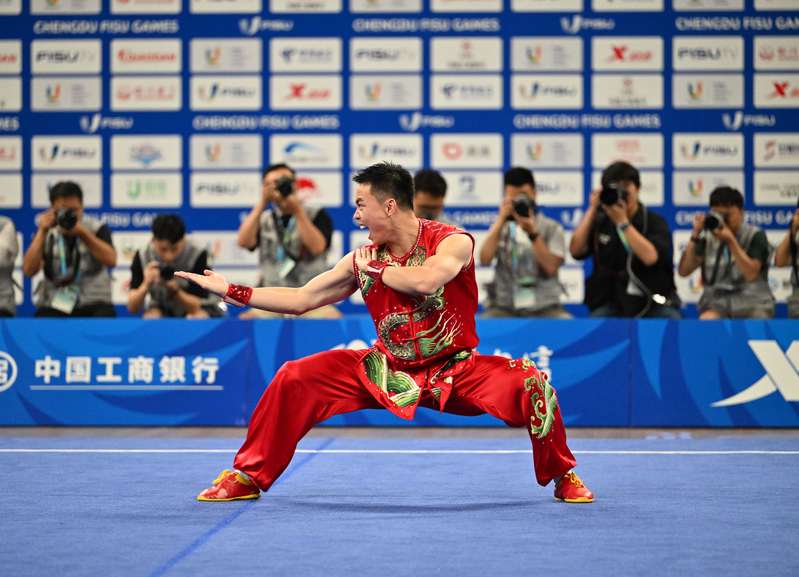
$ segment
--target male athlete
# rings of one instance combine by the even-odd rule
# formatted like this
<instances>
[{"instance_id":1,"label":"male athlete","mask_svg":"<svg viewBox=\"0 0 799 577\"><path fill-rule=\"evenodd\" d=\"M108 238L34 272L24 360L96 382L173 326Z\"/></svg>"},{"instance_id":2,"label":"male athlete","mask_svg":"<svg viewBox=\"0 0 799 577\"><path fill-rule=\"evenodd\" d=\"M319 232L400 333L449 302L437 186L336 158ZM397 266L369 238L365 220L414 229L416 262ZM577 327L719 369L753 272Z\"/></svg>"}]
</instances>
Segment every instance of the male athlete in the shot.
<instances>
[{"instance_id":1,"label":"male athlete","mask_svg":"<svg viewBox=\"0 0 799 577\"><path fill-rule=\"evenodd\" d=\"M385 408L404 419L412 419L418 405L461 415L491 414L516 427L526 427L532 440L534 468L538 483L544 486L555 479L555 498L570 503L592 503L593 495L572 470L576 462L568 446L555 390L531 361L477 354L478 338L475 329L475 314L478 304L472 237L459 228L415 217L413 209L413 179L403 167L380 162L359 172L353 179L357 184L355 220L369 231L371 245L352 251L332 268L298 288L253 288L228 283L222 275L207 269L205 276L184 272L174 273L224 297L229 303L283 313L298 314L345 299L359 289L374 320L378 338L374 347L366 350L339 350L324 352L284 364L265 391L253 413L246 440L234 459L234 470L225 470L197 498L202 501L226 501L257 498L275 482L292 460L299 440L316 424L338 414L369 408Z\"/></svg>"}]
</instances>

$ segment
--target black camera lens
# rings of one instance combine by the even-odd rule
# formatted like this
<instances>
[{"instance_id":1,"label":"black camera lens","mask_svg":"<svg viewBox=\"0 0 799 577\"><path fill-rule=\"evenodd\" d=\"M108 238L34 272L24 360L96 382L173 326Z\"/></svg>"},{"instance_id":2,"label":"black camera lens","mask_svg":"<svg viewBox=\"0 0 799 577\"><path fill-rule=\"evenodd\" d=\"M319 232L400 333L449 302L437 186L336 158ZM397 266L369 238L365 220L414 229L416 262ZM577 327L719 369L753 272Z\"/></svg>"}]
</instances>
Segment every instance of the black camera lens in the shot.
<instances>
[{"instance_id":1,"label":"black camera lens","mask_svg":"<svg viewBox=\"0 0 799 577\"><path fill-rule=\"evenodd\" d=\"M724 221L724 217L718 213L712 211L707 213L705 217L704 222L703 228L708 231L713 231L721 227Z\"/></svg>"},{"instance_id":2,"label":"black camera lens","mask_svg":"<svg viewBox=\"0 0 799 577\"><path fill-rule=\"evenodd\" d=\"M56 213L56 223L65 230L70 230L76 226L77 222L77 214L72 208L59 208Z\"/></svg>"},{"instance_id":3,"label":"black camera lens","mask_svg":"<svg viewBox=\"0 0 799 577\"><path fill-rule=\"evenodd\" d=\"M293 177L285 176L279 179L275 184L275 186L282 197L287 197L293 193L294 181Z\"/></svg>"},{"instance_id":4,"label":"black camera lens","mask_svg":"<svg viewBox=\"0 0 799 577\"><path fill-rule=\"evenodd\" d=\"M599 199L601 204L610 206L618 203L620 199L626 201L628 196L627 190L626 189L615 184L610 184L602 188Z\"/></svg>"},{"instance_id":5,"label":"black camera lens","mask_svg":"<svg viewBox=\"0 0 799 577\"><path fill-rule=\"evenodd\" d=\"M174 277L175 269L174 267L168 264L161 264L159 267L160 272L160 276L163 281L170 281Z\"/></svg>"},{"instance_id":6,"label":"black camera lens","mask_svg":"<svg viewBox=\"0 0 799 577\"><path fill-rule=\"evenodd\" d=\"M513 209L516 214L522 217L528 217L530 213L530 207L528 199L522 196L514 199L512 202Z\"/></svg>"}]
</instances>

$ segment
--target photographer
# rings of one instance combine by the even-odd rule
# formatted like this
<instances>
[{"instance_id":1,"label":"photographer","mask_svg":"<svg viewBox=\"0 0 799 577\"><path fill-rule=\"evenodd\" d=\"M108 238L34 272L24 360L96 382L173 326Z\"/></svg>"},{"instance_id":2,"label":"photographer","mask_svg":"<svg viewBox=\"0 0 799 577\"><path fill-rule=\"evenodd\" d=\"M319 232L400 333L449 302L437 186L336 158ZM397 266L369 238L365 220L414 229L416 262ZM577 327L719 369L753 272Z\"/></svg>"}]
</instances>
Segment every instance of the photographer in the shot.
<instances>
[{"instance_id":1,"label":"photographer","mask_svg":"<svg viewBox=\"0 0 799 577\"><path fill-rule=\"evenodd\" d=\"M779 267L787 266L791 266L791 283L793 287L792 293L787 300L789 318L799 318L799 250L796 249L799 244L799 206L793 216L788 231L776 250L775 257L775 265Z\"/></svg>"},{"instance_id":2,"label":"photographer","mask_svg":"<svg viewBox=\"0 0 799 577\"><path fill-rule=\"evenodd\" d=\"M448 188L447 183L439 171L428 169L421 169L414 175L414 185L413 208L417 217L444 223L445 224L452 224L445 216L443 211L446 193Z\"/></svg>"},{"instance_id":3,"label":"photographer","mask_svg":"<svg viewBox=\"0 0 799 577\"><path fill-rule=\"evenodd\" d=\"M704 290L699 302L700 319L707 320L726 318L772 318L774 314L774 299L767 280L768 264L770 249L765 233L757 227L744 222L743 197L739 190L726 186L721 186L713 190L710 196L710 213L695 215L691 237L680 259L678 271L681 276L687 277L700 266Z\"/></svg>"},{"instance_id":4,"label":"photographer","mask_svg":"<svg viewBox=\"0 0 799 577\"><path fill-rule=\"evenodd\" d=\"M12 220L8 217L0 216L0 317L11 317L15 315L16 311L16 305L14 289L15 284L13 277L14 262L19 251L16 229Z\"/></svg>"},{"instance_id":5,"label":"photographer","mask_svg":"<svg viewBox=\"0 0 799 577\"><path fill-rule=\"evenodd\" d=\"M117 255L112 243L110 228L96 220L83 216L83 191L75 182L66 181L57 183L49 191L51 208L38 216L38 229L24 256L23 273L30 278L43 269L45 277L35 290L37 307L35 317L107 317L116 316L111 297L111 279L108 268L116 265Z\"/></svg>"},{"instance_id":6,"label":"photographer","mask_svg":"<svg viewBox=\"0 0 799 577\"><path fill-rule=\"evenodd\" d=\"M534 176L529 169L514 166L504 174L504 193L497 218L490 229L479 253L480 264L484 266L491 264L496 259L495 278L488 288L488 303L484 316L495 317L529 316L555 318L572 318L560 303L561 286L558 281L558 270L564 261L565 247L563 230L560 224L542 214L535 203L536 193Z\"/></svg>"},{"instance_id":7,"label":"photographer","mask_svg":"<svg viewBox=\"0 0 799 577\"><path fill-rule=\"evenodd\" d=\"M169 317L174 318L207 318L218 309L218 301L212 298L208 292L187 281L174 277L175 270L187 270L200 274L209 267L207 251L200 249L185 238L185 226L181 218L176 214L158 215L152 222L152 240L144 250L136 252L131 265L131 280L128 298L128 309L131 314L137 314L144 307L142 318L149 319Z\"/></svg>"},{"instance_id":8,"label":"photographer","mask_svg":"<svg viewBox=\"0 0 799 577\"><path fill-rule=\"evenodd\" d=\"M262 196L239 227L238 234L238 245L251 250L259 249L259 273L258 284L268 284L273 286L296 287L302 286L312 278L328 269L327 260L333 229L332 221L324 209L304 206L297 193L295 171L285 164L273 164L264 171ZM340 318L339 312L333 305L314 312L313 316L320 318ZM238 318L267 317L271 314L249 309Z\"/></svg>"},{"instance_id":9,"label":"photographer","mask_svg":"<svg viewBox=\"0 0 799 577\"><path fill-rule=\"evenodd\" d=\"M601 177L601 189L592 191L587 211L573 234L570 245L570 252L577 260L593 256L593 272L586 282L585 301L593 317L619 316L624 317L669 318L681 318L673 273L671 234L665 221L661 216L647 209L639 200L640 172L627 162L619 161L607 166Z\"/></svg>"}]
</instances>

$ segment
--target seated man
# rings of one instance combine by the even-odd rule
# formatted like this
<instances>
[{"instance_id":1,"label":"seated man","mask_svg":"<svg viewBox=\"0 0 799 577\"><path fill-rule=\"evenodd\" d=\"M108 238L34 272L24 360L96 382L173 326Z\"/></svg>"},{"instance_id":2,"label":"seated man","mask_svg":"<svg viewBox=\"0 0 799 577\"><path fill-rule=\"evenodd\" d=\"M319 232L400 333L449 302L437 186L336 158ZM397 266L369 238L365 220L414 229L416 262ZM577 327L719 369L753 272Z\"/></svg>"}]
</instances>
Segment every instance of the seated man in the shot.
<instances>
[{"instance_id":1,"label":"seated man","mask_svg":"<svg viewBox=\"0 0 799 577\"><path fill-rule=\"evenodd\" d=\"M558 278L558 271L564 260L565 246L563 229L560 224L544 215L535 204L536 194L534 175L529 169L516 167L506 171L504 179L505 188L498 215L481 247L479 255L481 265L487 266L496 260L494 281L489 285L489 301L484 316L497 317L529 316L567 319L572 317L560 303L561 287Z\"/></svg>"},{"instance_id":2,"label":"seated man","mask_svg":"<svg viewBox=\"0 0 799 577\"><path fill-rule=\"evenodd\" d=\"M744 222L743 197L739 190L726 186L720 186L713 190L710 196L710 211L707 215L699 214L694 218L692 235L680 259L678 273L685 278L701 266L704 291L699 302L700 319L707 320L726 318L773 318L775 302L768 283L768 262L770 255L770 246L763 230Z\"/></svg>"},{"instance_id":3,"label":"seated man","mask_svg":"<svg viewBox=\"0 0 799 577\"><path fill-rule=\"evenodd\" d=\"M24 256L23 271L26 276L32 277L44 269L44 278L34 291L37 309L35 317L112 317L117 315L112 302L110 268L116 265L117 255L112 243L111 232L108 226L83 215L83 192L79 185L70 181L55 183L49 193L51 208L38 216L38 229Z\"/></svg>"},{"instance_id":4,"label":"seated man","mask_svg":"<svg viewBox=\"0 0 799 577\"><path fill-rule=\"evenodd\" d=\"M11 317L15 315L16 311L16 304L14 288L15 286L13 275L14 263L17 257L19 249L16 231L13 221L9 218L4 216L0 216L0 317Z\"/></svg>"},{"instance_id":5,"label":"seated man","mask_svg":"<svg viewBox=\"0 0 799 577\"><path fill-rule=\"evenodd\" d=\"M672 239L667 223L663 217L647 208L639 200L641 182L639 171L627 162L619 161L608 166L603 172L601 179L602 188L591 193L588 209L572 236L569 250L574 258L583 259L593 255L593 271L585 285L585 303L594 317L610 317L681 318L680 307L673 275L673 262Z\"/></svg>"},{"instance_id":6,"label":"seated man","mask_svg":"<svg viewBox=\"0 0 799 577\"><path fill-rule=\"evenodd\" d=\"M793 288L792 292L787 301L789 318L799 318L799 251L797 247L799 243L799 208L797 208L792 218L790 225L786 234L776 250L775 257L775 265L779 267L791 266L791 283Z\"/></svg>"},{"instance_id":7,"label":"seated man","mask_svg":"<svg viewBox=\"0 0 799 577\"><path fill-rule=\"evenodd\" d=\"M444 214L444 204L448 186L446 181L438 170L423 169L416 172L414 179L414 191L413 202L414 210L416 217L451 224Z\"/></svg>"},{"instance_id":8,"label":"seated man","mask_svg":"<svg viewBox=\"0 0 799 577\"><path fill-rule=\"evenodd\" d=\"M275 286L298 287L329 268L327 262L333 229L332 221L325 209L305 206L297 193L295 170L285 164L275 164L266 168L263 175L263 185L261 197L240 226L238 232L238 245L251 251L258 250L260 271L258 284L269 284ZM341 314L336 307L330 305L316 311L310 312L308 316L316 318L339 318ZM256 309L251 309L241 314L238 318L268 318L282 315Z\"/></svg>"},{"instance_id":9,"label":"seated man","mask_svg":"<svg viewBox=\"0 0 799 577\"><path fill-rule=\"evenodd\" d=\"M131 314L138 314L144 308L143 318L148 319L168 317L175 318L207 318L216 311L215 317L220 315L219 302L205 290L183 279L174 277L175 270L188 270L199 273L209 268L207 251L200 249L185 238L185 226L180 216L173 214L158 215L152 222L152 238L146 249L136 252L131 265L131 280L128 298L128 309Z\"/></svg>"}]
</instances>

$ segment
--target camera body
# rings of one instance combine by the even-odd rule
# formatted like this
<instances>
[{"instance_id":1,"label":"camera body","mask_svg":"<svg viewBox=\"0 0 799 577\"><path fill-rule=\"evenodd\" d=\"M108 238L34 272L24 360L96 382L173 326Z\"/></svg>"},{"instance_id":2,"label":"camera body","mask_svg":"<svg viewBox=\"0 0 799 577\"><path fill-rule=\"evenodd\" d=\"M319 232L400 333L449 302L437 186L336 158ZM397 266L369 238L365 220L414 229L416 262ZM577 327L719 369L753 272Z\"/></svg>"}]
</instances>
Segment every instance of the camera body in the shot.
<instances>
[{"instance_id":1,"label":"camera body","mask_svg":"<svg viewBox=\"0 0 799 577\"><path fill-rule=\"evenodd\" d=\"M78 220L77 213L71 208L59 208L56 212L56 224L65 230L72 230L76 225Z\"/></svg>"},{"instance_id":2,"label":"camera body","mask_svg":"<svg viewBox=\"0 0 799 577\"><path fill-rule=\"evenodd\" d=\"M709 211L705 216L703 228L708 231L712 232L723 226L725 222L724 216L717 212L713 211Z\"/></svg>"},{"instance_id":3,"label":"camera body","mask_svg":"<svg viewBox=\"0 0 799 577\"><path fill-rule=\"evenodd\" d=\"M522 217L536 216L538 212L538 208L535 201L523 194L514 198L512 202L513 209L516 214Z\"/></svg>"},{"instance_id":4,"label":"camera body","mask_svg":"<svg viewBox=\"0 0 799 577\"><path fill-rule=\"evenodd\" d=\"M600 203L607 206L611 206L617 204L620 200L627 201L629 194L627 189L615 183L612 183L602 187L599 198Z\"/></svg>"},{"instance_id":5,"label":"camera body","mask_svg":"<svg viewBox=\"0 0 799 577\"><path fill-rule=\"evenodd\" d=\"M276 181L275 186L277 190L281 197L285 198L289 196L293 193L294 189L294 179L289 176L284 176Z\"/></svg>"},{"instance_id":6,"label":"camera body","mask_svg":"<svg viewBox=\"0 0 799 577\"><path fill-rule=\"evenodd\" d=\"M163 263L159 263L159 269L160 277L163 282L168 282L174 277L175 269L171 264Z\"/></svg>"}]
</instances>

